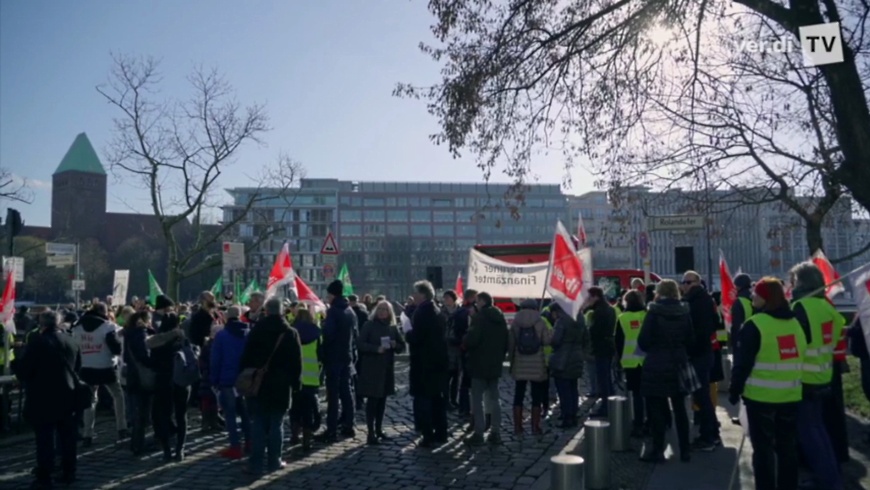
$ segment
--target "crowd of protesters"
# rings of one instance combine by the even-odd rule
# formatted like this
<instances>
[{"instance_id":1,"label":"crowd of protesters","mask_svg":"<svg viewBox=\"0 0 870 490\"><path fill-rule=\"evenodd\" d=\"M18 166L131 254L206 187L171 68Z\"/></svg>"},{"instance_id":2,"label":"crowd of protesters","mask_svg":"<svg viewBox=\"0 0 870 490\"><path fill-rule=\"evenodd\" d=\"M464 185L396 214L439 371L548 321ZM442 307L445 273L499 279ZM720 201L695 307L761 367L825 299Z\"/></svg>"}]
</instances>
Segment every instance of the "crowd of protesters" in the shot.
<instances>
[{"instance_id":1,"label":"crowd of protesters","mask_svg":"<svg viewBox=\"0 0 870 490\"><path fill-rule=\"evenodd\" d=\"M379 445L391 436L384 423L388 397L396 394L395 356L409 350L409 387L419 448L432 448L449 442L448 411L468 420L466 443L472 446L502 443L499 383L505 372L514 380L512 415L514 435L541 435L554 425L569 430L579 426L579 379L587 376L587 399L600 400L591 416L606 416L607 400L620 386L633 395L633 437L651 437L641 461L665 463L665 433L675 427L680 461L689 462L693 451L709 452L722 445L715 411L717 382L723 378L721 355L727 337L716 300L697 273L689 271L679 283L667 279L654 286L636 284L612 305L601 288L591 287L580 314L574 317L554 302L545 306L534 300L523 301L510 324L490 293L473 291L437 293L429 281L416 282L404 306L381 297L344 297L340 280L328 285L325 311L255 293L247 304L219 303L212 293L203 291L196 305L178 305L162 294L151 305L137 299L129 306L111 308L96 300L81 312L74 308L40 313L35 321L20 311L21 349L12 367L25 388L25 418L35 429L37 456L34 488L51 488L57 451L60 455L63 484L75 481L77 447L93 445L95 412L100 392L112 398L117 442L127 444L135 456L159 452L167 462L186 459L189 407L200 409L204 431L226 430L227 445L218 456L233 460L246 459L245 471L255 477L282 469L285 442L304 449L356 436L355 411L364 411L366 444ZM843 488L838 464L848 457L841 384L836 329L813 341L827 308L818 302L821 276L813 264L802 264L793 270L794 304L790 307L779 282L764 278L754 285L745 274L736 278L741 300L735 303L731 339L734 361L729 400L735 404L742 397L748 412L757 488L796 488L800 452L818 488ZM772 401L756 379L766 360L768 321L793 320L805 337L795 345L796 351L828 352L831 375L804 378L802 394ZM324 418L319 398L323 387L327 396ZM697 426L697 438L690 440L691 425ZM864 345L852 349L867 358Z\"/></svg>"}]
</instances>

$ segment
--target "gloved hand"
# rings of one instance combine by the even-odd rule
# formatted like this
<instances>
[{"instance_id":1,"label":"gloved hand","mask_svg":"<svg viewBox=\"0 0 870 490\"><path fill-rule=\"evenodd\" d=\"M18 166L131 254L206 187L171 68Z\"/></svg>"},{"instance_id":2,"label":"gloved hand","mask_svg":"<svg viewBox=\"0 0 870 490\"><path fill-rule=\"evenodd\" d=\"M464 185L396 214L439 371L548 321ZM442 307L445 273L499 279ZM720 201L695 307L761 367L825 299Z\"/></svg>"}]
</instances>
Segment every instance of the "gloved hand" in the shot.
<instances>
[{"instance_id":1,"label":"gloved hand","mask_svg":"<svg viewBox=\"0 0 870 490\"><path fill-rule=\"evenodd\" d=\"M730 394L728 399L731 404L735 406L740 402L740 396L736 394Z\"/></svg>"}]
</instances>

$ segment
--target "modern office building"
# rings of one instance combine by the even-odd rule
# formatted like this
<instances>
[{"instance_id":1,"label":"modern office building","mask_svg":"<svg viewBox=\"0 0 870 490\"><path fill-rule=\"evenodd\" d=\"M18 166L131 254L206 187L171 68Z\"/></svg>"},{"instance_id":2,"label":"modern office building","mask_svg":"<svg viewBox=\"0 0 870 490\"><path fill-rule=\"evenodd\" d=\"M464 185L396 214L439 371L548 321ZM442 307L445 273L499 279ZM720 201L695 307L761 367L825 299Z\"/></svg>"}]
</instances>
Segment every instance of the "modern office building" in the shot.
<instances>
[{"instance_id":1,"label":"modern office building","mask_svg":"<svg viewBox=\"0 0 870 490\"><path fill-rule=\"evenodd\" d=\"M542 242L550 241L555 220L567 218L567 198L557 185L528 185L518 197L509 185L499 184L372 182L355 182L332 179L303 179L293 195L258 202L253 212L238 228L238 237L250 242L271 232L272 238L264 241L250 257L245 280L255 277L263 284L276 254L284 240L289 240L294 264L301 277L317 291L322 291L334 272L347 263L356 292L382 294L401 299L407 296L414 281L423 278L434 279L444 289L452 288L458 273L465 270L469 249L476 244L496 244ZM229 189L235 204L224 207L225 220L241 212L254 189ZM329 231L334 233L340 252L335 264L328 263L329 258L319 253Z\"/></svg>"}]
</instances>

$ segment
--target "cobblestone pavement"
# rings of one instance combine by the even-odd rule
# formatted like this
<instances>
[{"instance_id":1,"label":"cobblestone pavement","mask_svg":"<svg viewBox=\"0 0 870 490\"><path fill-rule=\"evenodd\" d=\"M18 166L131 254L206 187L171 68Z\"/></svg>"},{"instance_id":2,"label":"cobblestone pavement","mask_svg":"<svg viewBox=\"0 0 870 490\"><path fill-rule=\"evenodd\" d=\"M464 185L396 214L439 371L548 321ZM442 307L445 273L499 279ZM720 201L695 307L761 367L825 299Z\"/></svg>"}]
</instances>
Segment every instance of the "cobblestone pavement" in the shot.
<instances>
[{"instance_id":1,"label":"cobblestone pavement","mask_svg":"<svg viewBox=\"0 0 870 490\"><path fill-rule=\"evenodd\" d=\"M247 488L293 488L359 490L367 489L398 490L456 488L483 489L548 489L549 457L562 452L578 453L583 431L551 429L540 438L529 436L518 438L512 434L510 417L506 410L512 403L513 382L505 376L502 381L502 425L503 445L470 448L461 443L464 421L451 414L452 438L444 447L432 450L416 448L411 411L411 400L407 393L407 364L397 364L399 394L389 400L384 429L391 437L388 444L372 447L365 446L364 422L357 413L357 437L329 446L315 446L313 453L305 455L297 448L285 448L286 468L265 478L254 480L243 473L244 461L232 462L216 456L226 443L224 434L204 434L198 430L199 422L195 409L190 414L192 431L189 437L188 459L181 463L164 464L157 453L135 459L125 446L116 445L107 438L97 438L92 448L79 451L78 481L72 488L91 489L155 489L176 488L209 490ZM30 471L35 464L35 448L32 437L22 436L16 441L0 441L0 489L26 488L31 480ZM636 462L636 452L613 454L614 488L638 489L643 487L652 469ZM112 413L102 413L98 420L97 433L113 434Z\"/></svg>"}]
</instances>

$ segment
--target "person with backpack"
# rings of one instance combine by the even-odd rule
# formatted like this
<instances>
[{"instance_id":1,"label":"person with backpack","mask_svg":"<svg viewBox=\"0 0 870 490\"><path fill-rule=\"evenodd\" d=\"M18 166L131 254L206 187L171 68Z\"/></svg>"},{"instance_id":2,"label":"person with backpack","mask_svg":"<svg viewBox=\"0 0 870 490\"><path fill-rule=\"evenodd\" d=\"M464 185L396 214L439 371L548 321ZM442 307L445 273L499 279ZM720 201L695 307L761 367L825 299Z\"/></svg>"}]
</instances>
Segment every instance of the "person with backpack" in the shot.
<instances>
[{"instance_id":1,"label":"person with backpack","mask_svg":"<svg viewBox=\"0 0 870 490\"><path fill-rule=\"evenodd\" d=\"M537 302L531 298L522 302L511 326L508 338L508 355L510 363L510 372L515 381L515 386L513 410L514 430L516 435L523 435L523 407L527 384L530 385L531 399L531 428L534 435L542 435L541 421L544 407L548 402L548 372L544 347L551 344L552 334L538 310Z\"/></svg>"},{"instance_id":2,"label":"person with backpack","mask_svg":"<svg viewBox=\"0 0 870 490\"><path fill-rule=\"evenodd\" d=\"M485 430L484 399L492 420L488 442L495 444L501 444L500 429L499 382L502 372L502 367L508 347L508 328L503 312L494 306L492 296L484 291L477 295L478 312L473 315L469 329L464 341L464 346L468 355L468 368L471 379L472 410L474 415L474 434L466 441L471 445L480 445L484 443L483 434Z\"/></svg>"},{"instance_id":3,"label":"person with backpack","mask_svg":"<svg viewBox=\"0 0 870 490\"><path fill-rule=\"evenodd\" d=\"M184 459L184 449L187 433L187 411L191 388L190 385L182 386L176 383L176 357L182 351L186 362L196 364L196 357L182 331L177 317L171 310L174 304L167 296L159 295L156 301L157 310L162 313L162 320L157 334L145 340L154 366L155 378L154 402L152 415L156 438L162 450L164 461L174 460L179 461ZM176 435L175 452L173 456L170 440L172 434ZM195 357L188 361L187 356Z\"/></svg>"},{"instance_id":4,"label":"person with backpack","mask_svg":"<svg viewBox=\"0 0 870 490\"><path fill-rule=\"evenodd\" d=\"M249 328L247 323L240 321L241 311L238 306L231 306L227 311L227 322L224 328L216 334L214 340L211 344L209 373L211 386L215 387L218 391L219 403L223 411L228 435L229 447L219 453L221 457L234 460L241 459L244 455L239 434L240 427L245 439L245 447L249 449L251 444L250 431L250 421L244 399L236 394L235 383L239 373L240 360L246 344ZM241 420L241 428L237 423L237 415Z\"/></svg>"}]
</instances>

